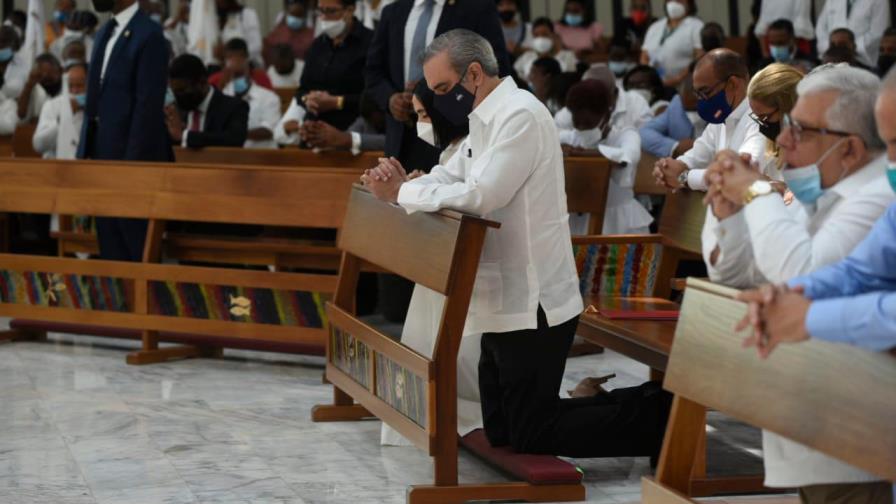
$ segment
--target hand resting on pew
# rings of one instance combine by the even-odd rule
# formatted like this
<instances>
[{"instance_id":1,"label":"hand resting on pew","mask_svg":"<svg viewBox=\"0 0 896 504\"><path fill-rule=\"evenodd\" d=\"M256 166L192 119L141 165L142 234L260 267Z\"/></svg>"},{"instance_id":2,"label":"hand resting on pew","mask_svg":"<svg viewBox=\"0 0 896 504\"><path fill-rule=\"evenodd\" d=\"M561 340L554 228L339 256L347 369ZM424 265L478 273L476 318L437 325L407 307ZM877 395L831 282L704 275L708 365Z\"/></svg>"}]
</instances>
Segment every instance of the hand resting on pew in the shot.
<instances>
[{"instance_id":1,"label":"hand resting on pew","mask_svg":"<svg viewBox=\"0 0 896 504\"><path fill-rule=\"evenodd\" d=\"M361 180L364 185L369 188L371 192L378 199L390 203L397 203L399 189L404 182L420 177L424 174L417 170L408 175L399 161L393 157L389 158L380 158L377 166L372 169L366 170L364 175L362 175Z\"/></svg>"},{"instance_id":2,"label":"hand resting on pew","mask_svg":"<svg viewBox=\"0 0 896 504\"><path fill-rule=\"evenodd\" d=\"M811 302L805 297L803 288L799 286L792 289L786 285L778 285L766 284L757 289L743 292L738 295L737 299L749 303L748 313L736 328L737 332L751 327L750 335L743 342L745 348L756 347L763 359L767 358L780 343L797 343L808 340L810 337L806 328L806 318Z\"/></svg>"}]
</instances>

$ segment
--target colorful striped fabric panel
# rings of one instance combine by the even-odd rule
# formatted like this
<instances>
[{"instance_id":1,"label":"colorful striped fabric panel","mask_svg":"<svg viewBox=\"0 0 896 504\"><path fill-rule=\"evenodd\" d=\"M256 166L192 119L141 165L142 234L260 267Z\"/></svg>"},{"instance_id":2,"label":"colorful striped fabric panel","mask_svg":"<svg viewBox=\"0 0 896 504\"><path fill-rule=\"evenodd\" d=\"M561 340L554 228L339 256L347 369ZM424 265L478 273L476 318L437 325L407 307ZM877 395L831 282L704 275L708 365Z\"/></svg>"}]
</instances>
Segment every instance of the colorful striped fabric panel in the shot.
<instances>
[{"instance_id":1,"label":"colorful striped fabric panel","mask_svg":"<svg viewBox=\"0 0 896 504\"><path fill-rule=\"evenodd\" d=\"M583 297L606 296L652 296L655 288L656 276L662 255L662 245L658 243L635 243L631 244L595 244L573 246L580 282L580 291Z\"/></svg>"},{"instance_id":2,"label":"colorful striped fabric panel","mask_svg":"<svg viewBox=\"0 0 896 504\"><path fill-rule=\"evenodd\" d=\"M369 359L370 351L366 344L356 339L349 334L333 326L331 333L331 348L330 357L333 364L338 368L350 376L361 385L368 389L370 385L369 378Z\"/></svg>"},{"instance_id":3,"label":"colorful striped fabric panel","mask_svg":"<svg viewBox=\"0 0 896 504\"><path fill-rule=\"evenodd\" d=\"M377 354L376 359L377 380L376 395L404 415L420 426L426 428L427 422L427 399L426 382L420 377L385 356Z\"/></svg>"},{"instance_id":4,"label":"colorful striped fabric panel","mask_svg":"<svg viewBox=\"0 0 896 504\"><path fill-rule=\"evenodd\" d=\"M149 286L149 314L202 319L327 329L324 307L327 297L317 292L294 291L214 285L180 282L150 281Z\"/></svg>"},{"instance_id":5,"label":"colorful striped fabric panel","mask_svg":"<svg viewBox=\"0 0 896 504\"><path fill-rule=\"evenodd\" d=\"M39 272L0 270L0 302L10 304L36 305L100 311L129 312L124 287L124 280L116 278L69 274L63 274Z\"/></svg>"}]
</instances>

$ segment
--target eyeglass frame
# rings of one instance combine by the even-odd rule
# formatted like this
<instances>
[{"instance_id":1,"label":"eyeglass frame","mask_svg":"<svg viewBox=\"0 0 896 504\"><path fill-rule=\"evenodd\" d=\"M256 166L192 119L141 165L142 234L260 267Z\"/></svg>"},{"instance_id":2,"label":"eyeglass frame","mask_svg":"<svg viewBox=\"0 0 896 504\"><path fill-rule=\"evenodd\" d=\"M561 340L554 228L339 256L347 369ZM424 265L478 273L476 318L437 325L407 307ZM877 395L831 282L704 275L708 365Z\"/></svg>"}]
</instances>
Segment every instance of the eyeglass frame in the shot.
<instances>
[{"instance_id":1,"label":"eyeglass frame","mask_svg":"<svg viewBox=\"0 0 896 504\"><path fill-rule=\"evenodd\" d=\"M794 140L797 144L802 142L802 133L805 132L815 133L823 136L828 135L837 136L845 138L859 135L853 133L825 128L807 127L794 120L789 113L782 114L781 127L782 134L786 133L792 136Z\"/></svg>"},{"instance_id":2,"label":"eyeglass frame","mask_svg":"<svg viewBox=\"0 0 896 504\"><path fill-rule=\"evenodd\" d=\"M762 116L756 115L752 110L749 114L750 119L754 121L757 125L762 126L766 126L770 124L769 117L779 112L781 110L777 107L775 110L769 113Z\"/></svg>"},{"instance_id":3,"label":"eyeglass frame","mask_svg":"<svg viewBox=\"0 0 896 504\"><path fill-rule=\"evenodd\" d=\"M705 92L695 89L694 88L693 94L700 100L708 100L719 93L721 90L713 92L710 94L706 94ZM708 89L711 91L719 87L719 85L723 84L727 85L730 78L735 76L735 74L731 74L729 75L712 86Z\"/></svg>"}]
</instances>

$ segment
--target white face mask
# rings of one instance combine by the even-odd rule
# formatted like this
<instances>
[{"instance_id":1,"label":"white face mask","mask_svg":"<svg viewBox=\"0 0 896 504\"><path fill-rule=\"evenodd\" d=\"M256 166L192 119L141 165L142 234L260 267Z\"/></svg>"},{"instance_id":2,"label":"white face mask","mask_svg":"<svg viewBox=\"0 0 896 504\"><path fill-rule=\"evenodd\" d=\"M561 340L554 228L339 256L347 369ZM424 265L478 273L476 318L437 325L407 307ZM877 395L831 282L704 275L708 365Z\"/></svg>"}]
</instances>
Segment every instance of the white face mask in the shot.
<instances>
[{"instance_id":1,"label":"white face mask","mask_svg":"<svg viewBox=\"0 0 896 504\"><path fill-rule=\"evenodd\" d=\"M650 90L644 89L632 89L631 91L639 95L649 104L651 104L653 99L653 94Z\"/></svg>"},{"instance_id":2,"label":"white face mask","mask_svg":"<svg viewBox=\"0 0 896 504\"><path fill-rule=\"evenodd\" d=\"M532 47L534 51L540 54L546 54L550 52L553 48L553 39L546 37L537 37L532 40Z\"/></svg>"},{"instance_id":3,"label":"white face mask","mask_svg":"<svg viewBox=\"0 0 896 504\"><path fill-rule=\"evenodd\" d=\"M434 134L434 129L432 124L420 121L418 121L416 125L417 127L417 134L419 138L428 144L434 147L437 147Z\"/></svg>"},{"instance_id":4,"label":"white face mask","mask_svg":"<svg viewBox=\"0 0 896 504\"><path fill-rule=\"evenodd\" d=\"M346 23L343 19L332 21L322 19L318 21L321 32L333 39L338 37L343 34L346 28Z\"/></svg>"},{"instance_id":5,"label":"white face mask","mask_svg":"<svg viewBox=\"0 0 896 504\"><path fill-rule=\"evenodd\" d=\"M603 129L599 126L589 130L576 130L576 132L583 145L582 146L583 148L590 149L597 148L600 143L603 139Z\"/></svg>"},{"instance_id":6,"label":"white face mask","mask_svg":"<svg viewBox=\"0 0 896 504\"><path fill-rule=\"evenodd\" d=\"M670 19L677 20L685 17L687 13L687 9L685 5L680 2L675 1L666 3L666 10L667 14Z\"/></svg>"}]
</instances>

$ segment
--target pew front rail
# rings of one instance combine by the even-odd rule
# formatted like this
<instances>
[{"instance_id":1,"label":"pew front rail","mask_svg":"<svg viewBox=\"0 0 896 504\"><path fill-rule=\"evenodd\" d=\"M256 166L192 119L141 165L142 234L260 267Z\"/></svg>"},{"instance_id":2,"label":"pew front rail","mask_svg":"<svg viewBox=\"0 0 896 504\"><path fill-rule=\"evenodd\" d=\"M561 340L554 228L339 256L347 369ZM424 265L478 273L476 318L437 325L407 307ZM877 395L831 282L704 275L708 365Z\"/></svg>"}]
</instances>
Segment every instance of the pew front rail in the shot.
<instances>
[{"instance_id":1,"label":"pew front rail","mask_svg":"<svg viewBox=\"0 0 896 504\"><path fill-rule=\"evenodd\" d=\"M175 147L175 158L178 163L205 164L220 166L239 165L253 165L271 167L288 167L351 168L364 170L376 166L378 158L385 155L381 152L363 152L355 157L350 152L332 151L317 153L312 150L289 147L281 149L248 149L240 147L210 147L198 149Z\"/></svg>"},{"instance_id":2,"label":"pew front rail","mask_svg":"<svg viewBox=\"0 0 896 504\"><path fill-rule=\"evenodd\" d=\"M299 170L270 167L226 167L83 161L18 160L0 162L0 211L147 219L149 223L142 264L0 254L0 315L49 322L141 331L143 350L128 356L128 363L141 364L202 354L197 347L159 348L160 331L172 332L203 346L212 337L217 345L230 340L241 342L323 348L328 335L324 303L336 290L335 274L287 273L160 264L165 223L170 220L309 228L337 229L341 224L352 183L357 179L356 171L335 169Z\"/></svg>"},{"instance_id":3,"label":"pew front rail","mask_svg":"<svg viewBox=\"0 0 896 504\"><path fill-rule=\"evenodd\" d=\"M697 468L704 435L702 426L708 407L762 429L769 430L876 475L887 481L896 481L896 430L892 426L896 413L896 357L887 353L874 353L850 346L812 340L794 345L781 345L768 360L759 358L755 349L742 349L745 332L738 333L733 329L747 311L746 305L733 299L737 291L699 280L688 279L687 288L665 375L664 388L676 394L656 476L642 480L642 499L645 504L694 503L693 475ZM798 499L794 497L786 502L797 503Z\"/></svg>"},{"instance_id":4,"label":"pew front rail","mask_svg":"<svg viewBox=\"0 0 896 504\"><path fill-rule=\"evenodd\" d=\"M327 305L331 331L327 352L326 379L334 385L334 404L316 406L311 413L314 421L352 421L375 416L393 427L434 459L433 485L411 487L407 497L409 503L456 503L477 500L565 501L584 499L584 488L579 481L537 485L527 482L465 485L458 482L457 389L457 356L486 232L500 225L477 217L450 212L408 214L401 208L379 202L361 187L355 187L338 241L343 256L336 296ZM353 316L354 292L362 266L369 263L445 295L445 304L432 358L418 354ZM471 438L470 445L492 450Z\"/></svg>"}]
</instances>

